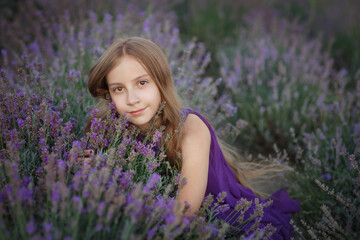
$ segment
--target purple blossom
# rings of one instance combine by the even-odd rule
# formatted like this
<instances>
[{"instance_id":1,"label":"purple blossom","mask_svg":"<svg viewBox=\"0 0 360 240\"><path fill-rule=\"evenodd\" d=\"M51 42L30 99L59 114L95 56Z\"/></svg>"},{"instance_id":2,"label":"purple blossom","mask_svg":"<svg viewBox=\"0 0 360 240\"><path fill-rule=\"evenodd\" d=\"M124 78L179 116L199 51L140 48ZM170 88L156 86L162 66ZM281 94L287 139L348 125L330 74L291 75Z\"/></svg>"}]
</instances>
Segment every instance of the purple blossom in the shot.
<instances>
[{"instance_id":1,"label":"purple blossom","mask_svg":"<svg viewBox=\"0 0 360 240\"><path fill-rule=\"evenodd\" d=\"M223 205L219 205L215 210L216 211L214 212L223 213L229 210L230 208L231 207L227 204L221 204Z\"/></svg>"},{"instance_id":2,"label":"purple blossom","mask_svg":"<svg viewBox=\"0 0 360 240\"><path fill-rule=\"evenodd\" d=\"M85 197L89 197L90 193L89 191L85 190L84 189L82 193Z\"/></svg>"},{"instance_id":3,"label":"purple blossom","mask_svg":"<svg viewBox=\"0 0 360 240\"><path fill-rule=\"evenodd\" d=\"M53 187L51 193L51 200L56 204L60 202L61 198L61 196L56 187Z\"/></svg>"},{"instance_id":4,"label":"purple blossom","mask_svg":"<svg viewBox=\"0 0 360 240\"><path fill-rule=\"evenodd\" d=\"M227 195L227 194L224 190L223 192L219 192L216 198L216 202L220 203L224 202L224 200Z\"/></svg>"},{"instance_id":5,"label":"purple blossom","mask_svg":"<svg viewBox=\"0 0 360 240\"><path fill-rule=\"evenodd\" d=\"M82 199L78 196L73 196L72 200L73 204L73 206L77 211L81 211L82 209Z\"/></svg>"},{"instance_id":6,"label":"purple blossom","mask_svg":"<svg viewBox=\"0 0 360 240\"><path fill-rule=\"evenodd\" d=\"M36 231L36 225L33 220L32 220L28 222L26 228L27 232L31 235Z\"/></svg>"},{"instance_id":7,"label":"purple blossom","mask_svg":"<svg viewBox=\"0 0 360 240\"><path fill-rule=\"evenodd\" d=\"M73 196L73 199L72 197L73 202L79 203L80 201L81 203L81 197L77 196Z\"/></svg>"},{"instance_id":8,"label":"purple blossom","mask_svg":"<svg viewBox=\"0 0 360 240\"><path fill-rule=\"evenodd\" d=\"M135 172L133 171L126 171L128 172L124 172L119 175L120 184L125 186L126 187L127 187L131 180L134 175Z\"/></svg>"},{"instance_id":9,"label":"purple blossom","mask_svg":"<svg viewBox=\"0 0 360 240\"><path fill-rule=\"evenodd\" d=\"M160 166L160 163L159 163L155 161L150 161L148 167L148 168L150 172L154 171L154 169Z\"/></svg>"},{"instance_id":10,"label":"purple blossom","mask_svg":"<svg viewBox=\"0 0 360 240\"><path fill-rule=\"evenodd\" d=\"M249 123L241 119L239 119L236 123L236 127L241 128L245 128L248 124Z\"/></svg>"},{"instance_id":11,"label":"purple blossom","mask_svg":"<svg viewBox=\"0 0 360 240\"><path fill-rule=\"evenodd\" d=\"M53 230L53 227L51 223L49 222L44 222L43 224L43 228L44 232L49 232Z\"/></svg>"},{"instance_id":12,"label":"purple blossom","mask_svg":"<svg viewBox=\"0 0 360 240\"><path fill-rule=\"evenodd\" d=\"M17 119L17 122L20 128L23 128L25 125L25 123L23 119Z\"/></svg>"},{"instance_id":13,"label":"purple blossom","mask_svg":"<svg viewBox=\"0 0 360 240\"><path fill-rule=\"evenodd\" d=\"M166 208L166 204L164 200L162 199L157 199L155 203L154 204L154 209L165 210Z\"/></svg>"},{"instance_id":14,"label":"purple blossom","mask_svg":"<svg viewBox=\"0 0 360 240\"><path fill-rule=\"evenodd\" d=\"M354 123L354 134L355 136L359 136L360 138L360 123L356 123L355 125Z\"/></svg>"},{"instance_id":15,"label":"purple blossom","mask_svg":"<svg viewBox=\"0 0 360 240\"><path fill-rule=\"evenodd\" d=\"M167 225L170 225L174 223L176 219L176 217L174 213L170 212L166 215L165 220Z\"/></svg>"},{"instance_id":16,"label":"purple blossom","mask_svg":"<svg viewBox=\"0 0 360 240\"><path fill-rule=\"evenodd\" d=\"M162 132L156 131L153 137L153 142L157 142L162 136Z\"/></svg>"},{"instance_id":17,"label":"purple blossom","mask_svg":"<svg viewBox=\"0 0 360 240\"><path fill-rule=\"evenodd\" d=\"M321 175L321 178L325 180L329 180L327 181L331 180L332 176L331 178L331 175L328 173Z\"/></svg>"},{"instance_id":18,"label":"purple blossom","mask_svg":"<svg viewBox=\"0 0 360 240\"><path fill-rule=\"evenodd\" d=\"M20 186L22 187L18 188L17 193L17 199L21 201L21 202L24 201L29 201L33 200L33 198L31 190L28 189L24 186Z\"/></svg>"},{"instance_id":19,"label":"purple blossom","mask_svg":"<svg viewBox=\"0 0 360 240\"><path fill-rule=\"evenodd\" d=\"M95 231L101 231L103 227L104 226L100 223L98 223L95 227Z\"/></svg>"},{"instance_id":20,"label":"purple blossom","mask_svg":"<svg viewBox=\"0 0 360 240\"><path fill-rule=\"evenodd\" d=\"M329 131L328 130L328 128L325 122L322 124L322 130L325 132Z\"/></svg>"},{"instance_id":21,"label":"purple blossom","mask_svg":"<svg viewBox=\"0 0 360 240\"><path fill-rule=\"evenodd\" d=\"M237 111L237 107L230 104L224 104L224 106L223 104L221 108L225 113L226 117L230 117L234 115Z\"/></svg>"},{"instance_id":22,"label":"purple blossom","mask_svg":"<svg viewBox=\"0 0 360 240\"><path fill-rule=\"evenodd\" d=\"M261 106L259 111L260 111L261 116L266 110L267 109L263 106Z\"/></svg>"},{"instance_id":23,"label":"purple blossom","mask_svg":"<svg viewBox=\"0 0 360 240\"><path fill-rule=\"evenodd\" d=\"M101 201L98 206L97 213L98 216L101 216L103 213L106 206L105 202Z\"/></svg>"},{"instance_id":24,"label":"purple blossom","mask_svg":"<svg viewBox=\"0 0 360 240\"><path fill-rule=\"evenodd\" d=\"M147 237L148 239L152 239L156 234L156 230L152 228L150 229L149 229L147 233Z\"/></svg>"},{"instance_id":25,"label":"purple blossom","mask_svg":"<svg viewBox=\"0 0 360 240\"><path fill-rule=\"evenodd\" d=\"M5 57L7 56L7 50L5 49L1 49L1 54L4 58Z\"/></svg>"}]
</instances>

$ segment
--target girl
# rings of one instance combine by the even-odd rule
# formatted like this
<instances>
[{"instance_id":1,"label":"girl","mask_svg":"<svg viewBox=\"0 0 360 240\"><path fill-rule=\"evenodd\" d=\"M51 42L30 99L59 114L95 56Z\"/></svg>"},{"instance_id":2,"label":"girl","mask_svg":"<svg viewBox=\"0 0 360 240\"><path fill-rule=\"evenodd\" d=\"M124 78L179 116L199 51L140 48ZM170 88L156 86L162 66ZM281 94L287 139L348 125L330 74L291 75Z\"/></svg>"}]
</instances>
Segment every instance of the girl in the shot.
<instances>
[{"instance_id":1,"label":"girl","mask_svg":"<svg viewBox=\"0 0 360 240\"><path fill-rule=\"evenodd\" d=\"M162 102L167 102L160 116L155 122L156 126L166 125L165 132L172 134L178 127L183 117L185 119L178 132L172 140L166 152L167 158L171 165L179 168L182 176L186 178L187 183L179 192L177 200L184 205L185 200L190 206L188 214L193 214L199 209L204 197L210 194L217 196L220 192L224 191L228 194L224 201L231 207L228 211L219 214L218 217L228 220L230 224L236 225L235 217L230 219L229 215L234 209L238 201L243 198L253 202L257 197L246 181L246 176L252 173L242 167L232 157L228 148L220 147L214 131L205 118L198 113L188 109L184 110L175 91L170 70L166 59L162 51L154 42L141 38L134 37L115 41L93 66L89 73L88 88L94 98L111 98L119 114L125 114L129 121L136 126L144 133L149 127ZM273 200L273 205L264 209L264 214L259 226L265 227L269 222L277 230L272 237L276 239L290 238L291 232L290 218L288 214L299 210L299 202L290 199L284 190L279 190L269 198ZM254 202L250 207L250 214L255 207ZM244 231L249 229L252 224L248 224ZM90 150L86 150L84 154L91 154ZM178 157L177 152L181 152L181 158ZM266 203L260 199L259 203Z\"/></svg>"}]
</instances>

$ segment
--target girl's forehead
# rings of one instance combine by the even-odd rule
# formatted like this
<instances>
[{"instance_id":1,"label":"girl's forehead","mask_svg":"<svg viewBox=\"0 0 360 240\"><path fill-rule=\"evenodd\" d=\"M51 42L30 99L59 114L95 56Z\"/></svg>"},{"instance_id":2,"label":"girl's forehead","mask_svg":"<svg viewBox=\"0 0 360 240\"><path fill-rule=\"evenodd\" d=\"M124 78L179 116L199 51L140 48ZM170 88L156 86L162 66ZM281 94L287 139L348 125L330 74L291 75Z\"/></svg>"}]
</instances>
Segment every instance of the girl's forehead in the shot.
<instances>
[{"instance_id":1,"label":"girl's forehead","mask_svg":"<svg viewBox=\"0 0 360 240\"><path fill-rule=\"evenodd\" d=\"M112 69L108 72L106 76L106 80L109 86L110 84L134 80L135 79L141 76L146 76L146 75L152 78L148 71L145 68L141 62L135 58L131 56L122 56L118 61Z\"/></svg>"},{"instance_id":2,"label":"girl's forehead","mask_svg":"<svg viewBox=\"0 0 360 240\"><path fill-rule=\"evenodd\" d=\"M114 67L115 67L121 64L134 64L143 66L142 62L140 60L133 56L129 55L124 55L122 56L115 61Z\"/></svg>"}]
</instances>

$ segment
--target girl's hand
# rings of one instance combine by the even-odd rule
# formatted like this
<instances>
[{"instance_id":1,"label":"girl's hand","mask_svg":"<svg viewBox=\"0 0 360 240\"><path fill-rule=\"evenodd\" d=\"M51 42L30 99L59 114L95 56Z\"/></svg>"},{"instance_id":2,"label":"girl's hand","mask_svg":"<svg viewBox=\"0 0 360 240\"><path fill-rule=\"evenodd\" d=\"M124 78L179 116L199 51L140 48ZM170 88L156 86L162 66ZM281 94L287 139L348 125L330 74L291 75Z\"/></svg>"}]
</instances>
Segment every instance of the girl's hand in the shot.
<instances>
[{"instance_id":1,"label":"girl's hand","mask_svg":"<svg viewBox=\"0 0 360 240\"><path fill-rule=\"evenodd\" d=\"M79 153L79 149L77 148L72 148L69 153L70 153L70 157L69 159L71 163L78 162L86 163L90 163L92 159L92 158L89 157L94 154L94 151L92 150L84 150L83 153Z\"/></svg>"}]
</instances>

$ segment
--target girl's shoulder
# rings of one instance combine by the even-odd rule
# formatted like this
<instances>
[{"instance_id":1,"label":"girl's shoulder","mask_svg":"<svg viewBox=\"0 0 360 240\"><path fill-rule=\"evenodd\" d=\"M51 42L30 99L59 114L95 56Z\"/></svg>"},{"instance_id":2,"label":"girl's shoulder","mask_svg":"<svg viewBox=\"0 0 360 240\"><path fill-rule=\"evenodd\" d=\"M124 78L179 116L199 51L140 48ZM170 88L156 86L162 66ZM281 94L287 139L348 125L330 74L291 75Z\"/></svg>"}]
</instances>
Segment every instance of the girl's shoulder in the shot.
<instances>
[{"instance_id":1,"label":"girl's shoulder","mask_svg":"<svg viewBox=\"0 0 360 240\"><path fill-rule=\"evenodd\" d=\"M187 133L192 133L207 132L205 131L209 132L208 128L204 121L197 115L192 113L188 114L184 122L183 127L184 134Z\"/></svg>"},{"instance_id":2,"label":"girl's shoulder","mask_svg":"<svg viewBox=\"0 0 360 240\"><path fill-rule=\"evenodd\" d=\"M204 117L198 113L189 109L185 109L183 112L185 116L185 119L183 125L183 134L184 138L192 138L193 140L198 139L196 140L206 139L210 139L210 133L211 135L209 128L208 123Z\"/></svg>"},{"instance_id":3,"label":"girl's shoulder","mask_svg":"<svg viewBox=\"0 0 360 240\"><path fill-rule=\"evenodd\" d=\"M211 131L212 128L210 124L206 119L204 116L203 116L198 112L191 109L182 109L182 112L184 120L184 127L186 122L188 127L205 126Z\"/></svg>"}]
</instances>

